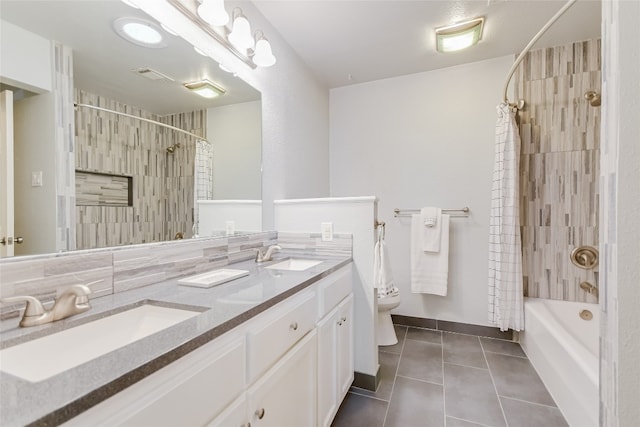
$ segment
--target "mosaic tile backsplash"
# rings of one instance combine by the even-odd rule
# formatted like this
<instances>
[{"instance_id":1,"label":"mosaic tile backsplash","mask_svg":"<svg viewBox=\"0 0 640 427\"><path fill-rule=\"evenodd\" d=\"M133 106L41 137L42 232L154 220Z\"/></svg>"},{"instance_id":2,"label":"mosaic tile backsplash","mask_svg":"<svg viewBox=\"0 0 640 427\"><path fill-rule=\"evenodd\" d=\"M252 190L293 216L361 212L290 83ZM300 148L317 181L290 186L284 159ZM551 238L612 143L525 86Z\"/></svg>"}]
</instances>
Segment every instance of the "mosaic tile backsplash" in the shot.
<instances>
[{"instance_id":1,"label":"mosaic tile backsplash","mask_svg":"<svg viewBox=\"0 0 640 427\"><path fill-rule=\"evenodd\" d=\"M179 232L189 238L193 224L193 201L195 142L193 137L143 121L85 108L79 108L76 113L76 170L132 177L132 206L125 207L103 206L76 206L76 249L114 246L171 240ZM149 112L80 90L76 90L76 99L80 102L166 123L199 135L206 134L206 110L160 117ZM165 149L174 144L179 144L179 148L170 153Z\"/></svg>"},{"instance_id":2,"label":"mosaic tile backsplash","mask_svg":"<svg viewBox=\"0 0 640 427\"><path fill-rule=\"evenodd\" d=\"M521 141L520 184L524 287L526 296L574 301L597 302L597 297L583 291L578 285L583 281L598 285L598 270L584 270L572 265L569 256L574 247L585 245L598 247L599 162L600 154L600 107L592 107L584 97L585 92L592 90L601 93L601 42L598 38L545 49L534 50L527 54L517 71L515 97L526 101L526 107L518 113Z\"/></svg>"}]
</instances>

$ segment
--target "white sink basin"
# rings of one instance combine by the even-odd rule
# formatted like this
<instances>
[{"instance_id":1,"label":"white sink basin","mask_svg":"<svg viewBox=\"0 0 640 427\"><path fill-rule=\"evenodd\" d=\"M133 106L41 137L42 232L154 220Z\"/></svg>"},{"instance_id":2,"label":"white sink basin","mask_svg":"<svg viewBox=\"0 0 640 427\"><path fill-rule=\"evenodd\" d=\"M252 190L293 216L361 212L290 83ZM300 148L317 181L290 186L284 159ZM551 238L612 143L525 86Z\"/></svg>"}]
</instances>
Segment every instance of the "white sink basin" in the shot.
<instances>
[{"instance_id":1,"label":"white sink basin","mask_svg":"<svg viewBox=\"0 0 640 427\"><path fill-rule=\"evenodd\" d=\"M0 351L0 370L32 382L41 381L75 367L181 322L199 314L195 311L163 307L146 304L122 312L4 349Z\"/></svg>"},{"instance_id":2,"label":"white sink basin","mask_svg":"<svg viewBox=\"0 0 640 427\"><path fill-rule=\"evenodd\" d=\"M302 271L322 263L323 262L318 260L300 259L293 259L293 258L265 267L268 269L282 270L297 271Z\"/></svg>"}]
</instances>

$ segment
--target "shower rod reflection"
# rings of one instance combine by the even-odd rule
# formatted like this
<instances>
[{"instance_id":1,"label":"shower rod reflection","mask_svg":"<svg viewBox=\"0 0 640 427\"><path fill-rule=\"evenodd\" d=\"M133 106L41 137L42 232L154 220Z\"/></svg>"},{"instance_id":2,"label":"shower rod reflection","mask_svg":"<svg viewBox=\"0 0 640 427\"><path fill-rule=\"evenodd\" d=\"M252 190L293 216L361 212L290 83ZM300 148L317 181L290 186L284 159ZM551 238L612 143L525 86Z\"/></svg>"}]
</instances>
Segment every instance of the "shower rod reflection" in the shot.
<instances>
[{"instance_id":1,"label":"shower rod reflection","mask_svg":"<svg viewBox=\"0 0 640 427\"><path fill-rule=\"evenodd\" d=\"M82 107L101 111L111 113L118 115L135 119L153 124L179 132L193 137L199 140L204 141L210 144L210 143L206 138L173 126L164 123L149 119L125 113L120 112L113 110L101 107L94 106L89 104L73 103L75 108Z\"/></svg>"},{"instance_id":2,"label":"shower rod reflection","mask_svg":"<svg viewBox=\"0 0 640 427\"><path fill-rule=\"evenodd\" d=\"M470 207L464 207L457 209L441 209L442 212L448 214L453 213L453 217L469 217ZM402 209L396 208L392 211L394 212L394 217L405 216L409 216L413 213L418 213L421 211L418 209Z\"/></svg>"}]
</instances>

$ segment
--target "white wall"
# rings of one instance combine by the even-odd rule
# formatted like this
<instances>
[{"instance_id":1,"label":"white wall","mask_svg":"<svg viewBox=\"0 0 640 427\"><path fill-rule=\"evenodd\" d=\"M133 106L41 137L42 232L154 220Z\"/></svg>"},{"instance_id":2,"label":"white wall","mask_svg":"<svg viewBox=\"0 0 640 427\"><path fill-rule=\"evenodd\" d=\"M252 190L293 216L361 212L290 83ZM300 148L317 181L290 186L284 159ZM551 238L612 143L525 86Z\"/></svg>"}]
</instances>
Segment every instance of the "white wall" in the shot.
<instances>
[{"instance_id":1,"label":"white wall","mask_svg":"<svg viewBox=\"0 0 640 427\"><path fill-rule=\"evenodd\" d=\"M330 93L330 173L331 196L337 197L372 193L379 198L378 211L379 219L387 222L386 236L394 278L401 292L402 303L393 313L405 315L487 325L487 288L488 222L493 164L496 108L501 99L502 86L513 59L511 55L481 62L334 89ZM410 218L393 218L393 208L418 209L424 206L438 206L446 208L471 207L471 217L451 219L450 246L449 292L446 297L410 293Z\"/></svg>"},{"instance_id":2,"label":"white wall","mask_svg":"<svg viewBox=\"0 0 640 427\"><path fill-rule=\"evenodd\" d=\"M377 202L375 196L363 197L281 200L274 202L275 222L277 231L296 232L321 232L321 222L332 222L334 233L349 233L353 235L353 245L354 281L353 285L354 297L354 333L355 371L366 375L375 376L378 370L378 350L376 336L377 314L377 302L373 284L373 263L375 238L374 223L376 219Z\"/></svg>"},{"instance_id":3,"label":"white wall","mask_svg":"<svg viewBox=\"0 0 640 427\"><path fill-rule=\"evenodd\" d=\"M233 230L239 232L244 232L249 231L254 232L261 231L262 223L262 200L197 200L199 216L199 224L198 234L202 237L226 233L229 220L233 223Z\"/></svg>"},{"instance_id":4,"label":"white wall","mask_svg":"<svg viewBox=\"0 0 640 427\"><path fill-rule=\"evenodd\" d=\"M35 34L27 31L6 21L0 20L0 49L2 56L0 63L0 82L36 93L43 93L52 89L51 49L50 41Z\"/></svg>"},{"instance_id":5,"label":"white wall","mask_svg":"<svg viewBox=\"0 0 640 427\"><path fill-rule=\"evenodd\" d=\"M640 227L638 220L640 213L640 124L638 120L640 109L640 86L637 81L640 67L640 39L637 35L637 26L640 21L640 3L636 1L612 1L602 3L603 21L603 117L601 137L601 160L600 265L601 277L600 308L602 313L600 347L601 362L600 367L600 426L609 427L637 425L640 414L638 399L640 395L640 366L637 359L640 352L640 267Z\"/></svg>"},{"instance_id":6,"label":"white wall","mask_svg":"<svg viewBox=\"0 0 640 427\"><path fill-rule=\"evenodd\" d=\"M261 199L261 169L262 165L261 148L261 101L255 101L207 109L207 138L213 145L213 193L214 199Z\"/></svg>"},{"instance_id":7,"label":"white wall","mask_svg":"<svg viewBox=\"0 0 640 427\"><path fill-rule=\"evenodd\" d=\"M268 230L274 228L273 200L299 198L324 197L329 196L329 93L326 87L319 83L312 72L254 6L248 2L241 2L242 9L254 28L262 29L272 46L277 62L273 67L247 72L241 72L239 76L262 92L263 193L263 229Z\"/></svg>"},{"instance_id":8,"label":"white wall","mask_svg":"<svg viewBox=\"0 0 640 427\"><path fill-rule=\"evenodd\" d=\"M56 252L56 217L55 213L56 199L56 165L52 159L56 158L54 123L54 96L52 93L33 96L14 102L14 124L15 230L16 235L24 238L24 244L15 245L15 255L46 253ZM31 172L42 171L43 187L31 187ZM34 117L39 119L34 124Z\"/></svg>"}]
</instances>

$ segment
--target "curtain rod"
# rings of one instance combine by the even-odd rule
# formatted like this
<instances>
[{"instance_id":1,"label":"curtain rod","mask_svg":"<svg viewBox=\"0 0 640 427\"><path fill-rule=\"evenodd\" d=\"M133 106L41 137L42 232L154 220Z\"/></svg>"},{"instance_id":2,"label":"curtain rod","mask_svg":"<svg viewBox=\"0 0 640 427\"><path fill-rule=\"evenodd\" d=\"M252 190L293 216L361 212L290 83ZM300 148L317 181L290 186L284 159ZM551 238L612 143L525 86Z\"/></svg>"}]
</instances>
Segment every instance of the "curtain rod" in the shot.
<instances>
[{"instance_id":1,"label":"curtain rod","mask_svg":"<svg viewBox=\"0 0 640 427\"><path fill-rule=\"evenodd\" d=\"M503 100L505 103L509 103L507 95L508 86L513 75L516 69L522 61L524 57L538 40L560 17L570 7L578 0L568 0L566 4L549 20L531 40L524 49L517 57L509 72L504 86L503 95Z\"/></svg>"},{"instance_id":2,"label":"curtain rod","mask_svg":"<svg viewBox=\"0 0 640 427\"><path fill-rule=\"evenodd\" d=\"M97 110L127 117L143 121L157 125L163 127L177 131L182 133L196 138L205 142L210 143L206 138L200 136L176 127L160 122L154 120L141 117L105 108L95 106L88 104L78 103L74 103L74 107L83 107Z\"/></svg>"}]
</instances>

